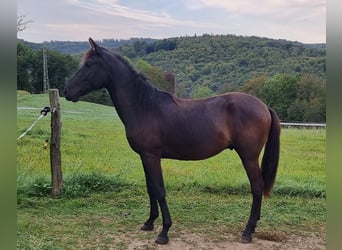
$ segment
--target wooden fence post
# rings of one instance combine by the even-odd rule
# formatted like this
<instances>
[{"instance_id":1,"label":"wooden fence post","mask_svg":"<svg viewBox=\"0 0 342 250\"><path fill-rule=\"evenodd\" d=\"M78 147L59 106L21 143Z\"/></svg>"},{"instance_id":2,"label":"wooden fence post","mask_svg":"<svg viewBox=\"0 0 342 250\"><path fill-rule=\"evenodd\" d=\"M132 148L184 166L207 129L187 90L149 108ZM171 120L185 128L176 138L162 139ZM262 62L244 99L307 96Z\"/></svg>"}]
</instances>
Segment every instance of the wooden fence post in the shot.
<instances>
[{"instance_id":1,"label":"wooden fence post","mask_svg":"<svg viewBox=\"0 0 342 250\"><path fill-rule=\"evenodd\" d=\"M60 146L61 136L61 114L59 98L59 93L58 89L50 89L49 94L51 113L51 127L50 150L50 159L51 169L52 191L52 195L55 196L62 194L63 181L62 177L61 158Z\"/></svg>"}]
</instances>

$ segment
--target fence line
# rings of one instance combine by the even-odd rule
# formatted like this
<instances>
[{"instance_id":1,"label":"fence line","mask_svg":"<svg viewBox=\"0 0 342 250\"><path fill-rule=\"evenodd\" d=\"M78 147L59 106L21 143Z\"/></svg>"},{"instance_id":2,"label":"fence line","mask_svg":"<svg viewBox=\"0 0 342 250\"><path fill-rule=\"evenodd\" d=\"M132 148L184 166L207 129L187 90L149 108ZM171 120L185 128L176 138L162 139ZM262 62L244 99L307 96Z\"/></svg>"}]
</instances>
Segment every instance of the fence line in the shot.
<instances>
[{"instance_id":1,"label":"fence line","mask_svg":"<svg viewBox=\"0 0 342 250\"><path fill-rule=\"evenodd\" d=\"M307 123L291 122L281 122L281 127L286 128L326 128L326 124L324 123Z\"/></svg>"},{"instance_id":2,"label":"fence line","mask_svg":"<svg viewBox=\"0 0 342 250\"><path fill-rule=\"evenodd\" d=\"M326 128L326 124L324 123L309 123L291 122L281 122L281 127L286 128ZM27 107L17 107L17 110L38 110L41 108ZM79 111L64 111L62 112L69 113L83 113L85 112Z\"/></svg>"}]
</instances>

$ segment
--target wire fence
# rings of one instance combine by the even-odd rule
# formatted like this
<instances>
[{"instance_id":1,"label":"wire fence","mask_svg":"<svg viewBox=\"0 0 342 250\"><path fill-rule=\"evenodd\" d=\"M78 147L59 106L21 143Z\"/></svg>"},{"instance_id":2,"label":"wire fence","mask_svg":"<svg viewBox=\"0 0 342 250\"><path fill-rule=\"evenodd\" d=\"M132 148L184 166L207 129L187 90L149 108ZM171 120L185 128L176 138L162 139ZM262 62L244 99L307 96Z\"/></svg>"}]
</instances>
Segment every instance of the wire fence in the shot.
<instances>
[{"instance_id":1,"label":"wire fence","mask_svg":"<svg viewBox=\"0 0 342 250\"><path fill-rule=\"evenodd\" d=\"M286 128L324 128L324 129L326 128L326 124L324 123L308 123L292 122L281 122L281 127Z\"/></svg>"}]
</instances>

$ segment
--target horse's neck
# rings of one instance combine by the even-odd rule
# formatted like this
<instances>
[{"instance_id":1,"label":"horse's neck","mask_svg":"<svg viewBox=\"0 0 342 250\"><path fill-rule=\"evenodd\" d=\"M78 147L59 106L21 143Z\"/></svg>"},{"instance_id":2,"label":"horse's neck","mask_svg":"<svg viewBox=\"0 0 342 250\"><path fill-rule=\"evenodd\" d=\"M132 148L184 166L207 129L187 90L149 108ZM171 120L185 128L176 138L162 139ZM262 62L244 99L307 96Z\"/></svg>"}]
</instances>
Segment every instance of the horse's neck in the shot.
<instances>
[{"instance_id":1,"label":"horse's neck","mask_svg":"<svg viewBox=\"0 0 342 250\"><path fill-rule=\"evenodd\" d=\"M140 117L142 117L146 111L146 107L150 104L148 99L154 97L150 96L154 94L154 88L139 75L130 68L128 68L126 73L121 75L127 77L121 77L121 79L116 82L113 81L107 88L113 103L115 107L118 114L125 126L129 126L139 121Z\"/></svg>"}]
</instances>

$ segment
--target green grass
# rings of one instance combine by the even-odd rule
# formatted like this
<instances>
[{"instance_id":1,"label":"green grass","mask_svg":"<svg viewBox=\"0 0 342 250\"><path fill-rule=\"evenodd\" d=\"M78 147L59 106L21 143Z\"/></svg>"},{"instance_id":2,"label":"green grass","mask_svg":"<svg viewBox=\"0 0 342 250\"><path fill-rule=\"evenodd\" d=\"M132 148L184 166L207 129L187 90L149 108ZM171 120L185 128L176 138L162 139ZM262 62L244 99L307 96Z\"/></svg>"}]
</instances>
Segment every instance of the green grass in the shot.
<instances>
[{"instance_id":1,"label":"green grass","mask_svg":"<svg viewBox=\"0 0 342 250\"><path fill-rule=\"evenodd\" d=\"M130 149L124 134L124 127L112 107L81 102L77 103L67 102L61 97L62 117L62 158L63 172L65 176L89 173L94 173L115 176L125 182L141 186L146 185L139 156ZM281 154L278 174L274 192L281 194L314 196L325 197L326 169L325 144L325 129L283 129L281 136ZM234 151L227 150L212 158L202 161L189 161L161 160L167 188L177 190L190 189L201 190L241 192L247 193L249 184L239 158ZM43 150L44 140L50 136L50 115L36 123L38 124L22 139L17 144L18 180L25 182L25 178L30 179L34 176L44 176L49 177L49 150ZM34 107L38 110L18 110L18 137L39 115L39 108L48 105L48 95L27 95L18 98L18 107Z\"/></svg>"},{"instance_id":2,"label":"green grass","mask_svg":"<svg viewBox=\"0 0 342 250\"><path fill-rule=\"evenodd\" d=\"M130 149L124 134L124 128L113 108L84 102L72 103L61 98L62 120L62 162L64 181L64 194L56 200L49 196L51 188L50 180L49 151L43 149L44 140L50 137L50 114L40 120L26 136L17 142L18 232L18 249L70 249L89 248L96 246L107 248L114 245L119 249L125 249L126 243L119 237L128 232L139 238L153 237L157 234L146 234L136 229L147 219L149 209L144 176L139 156ZM214 236L220 234L220 230L227 232L232 232L238 236L247 220L251 203L248 180L237 154L233 151L228 150L212 158L202 161L188 161L162 160L163 173L168 194L168 201L174 224L170 232L170 237L177 237L180 231L196 231ZM308 233L324 234L326 206L325 194L326 180L325 129L283 129L281 136L281 152L279 168L273 195L263 203L261 220L258 227L258 231L274 231L303 234ZM48 95L28 95L24 93L17 93L17 107L28 107L37 109L17 109L17 136L24 132L38 116L41 108L49 105Z\"/></svg>"}]
</instances>

